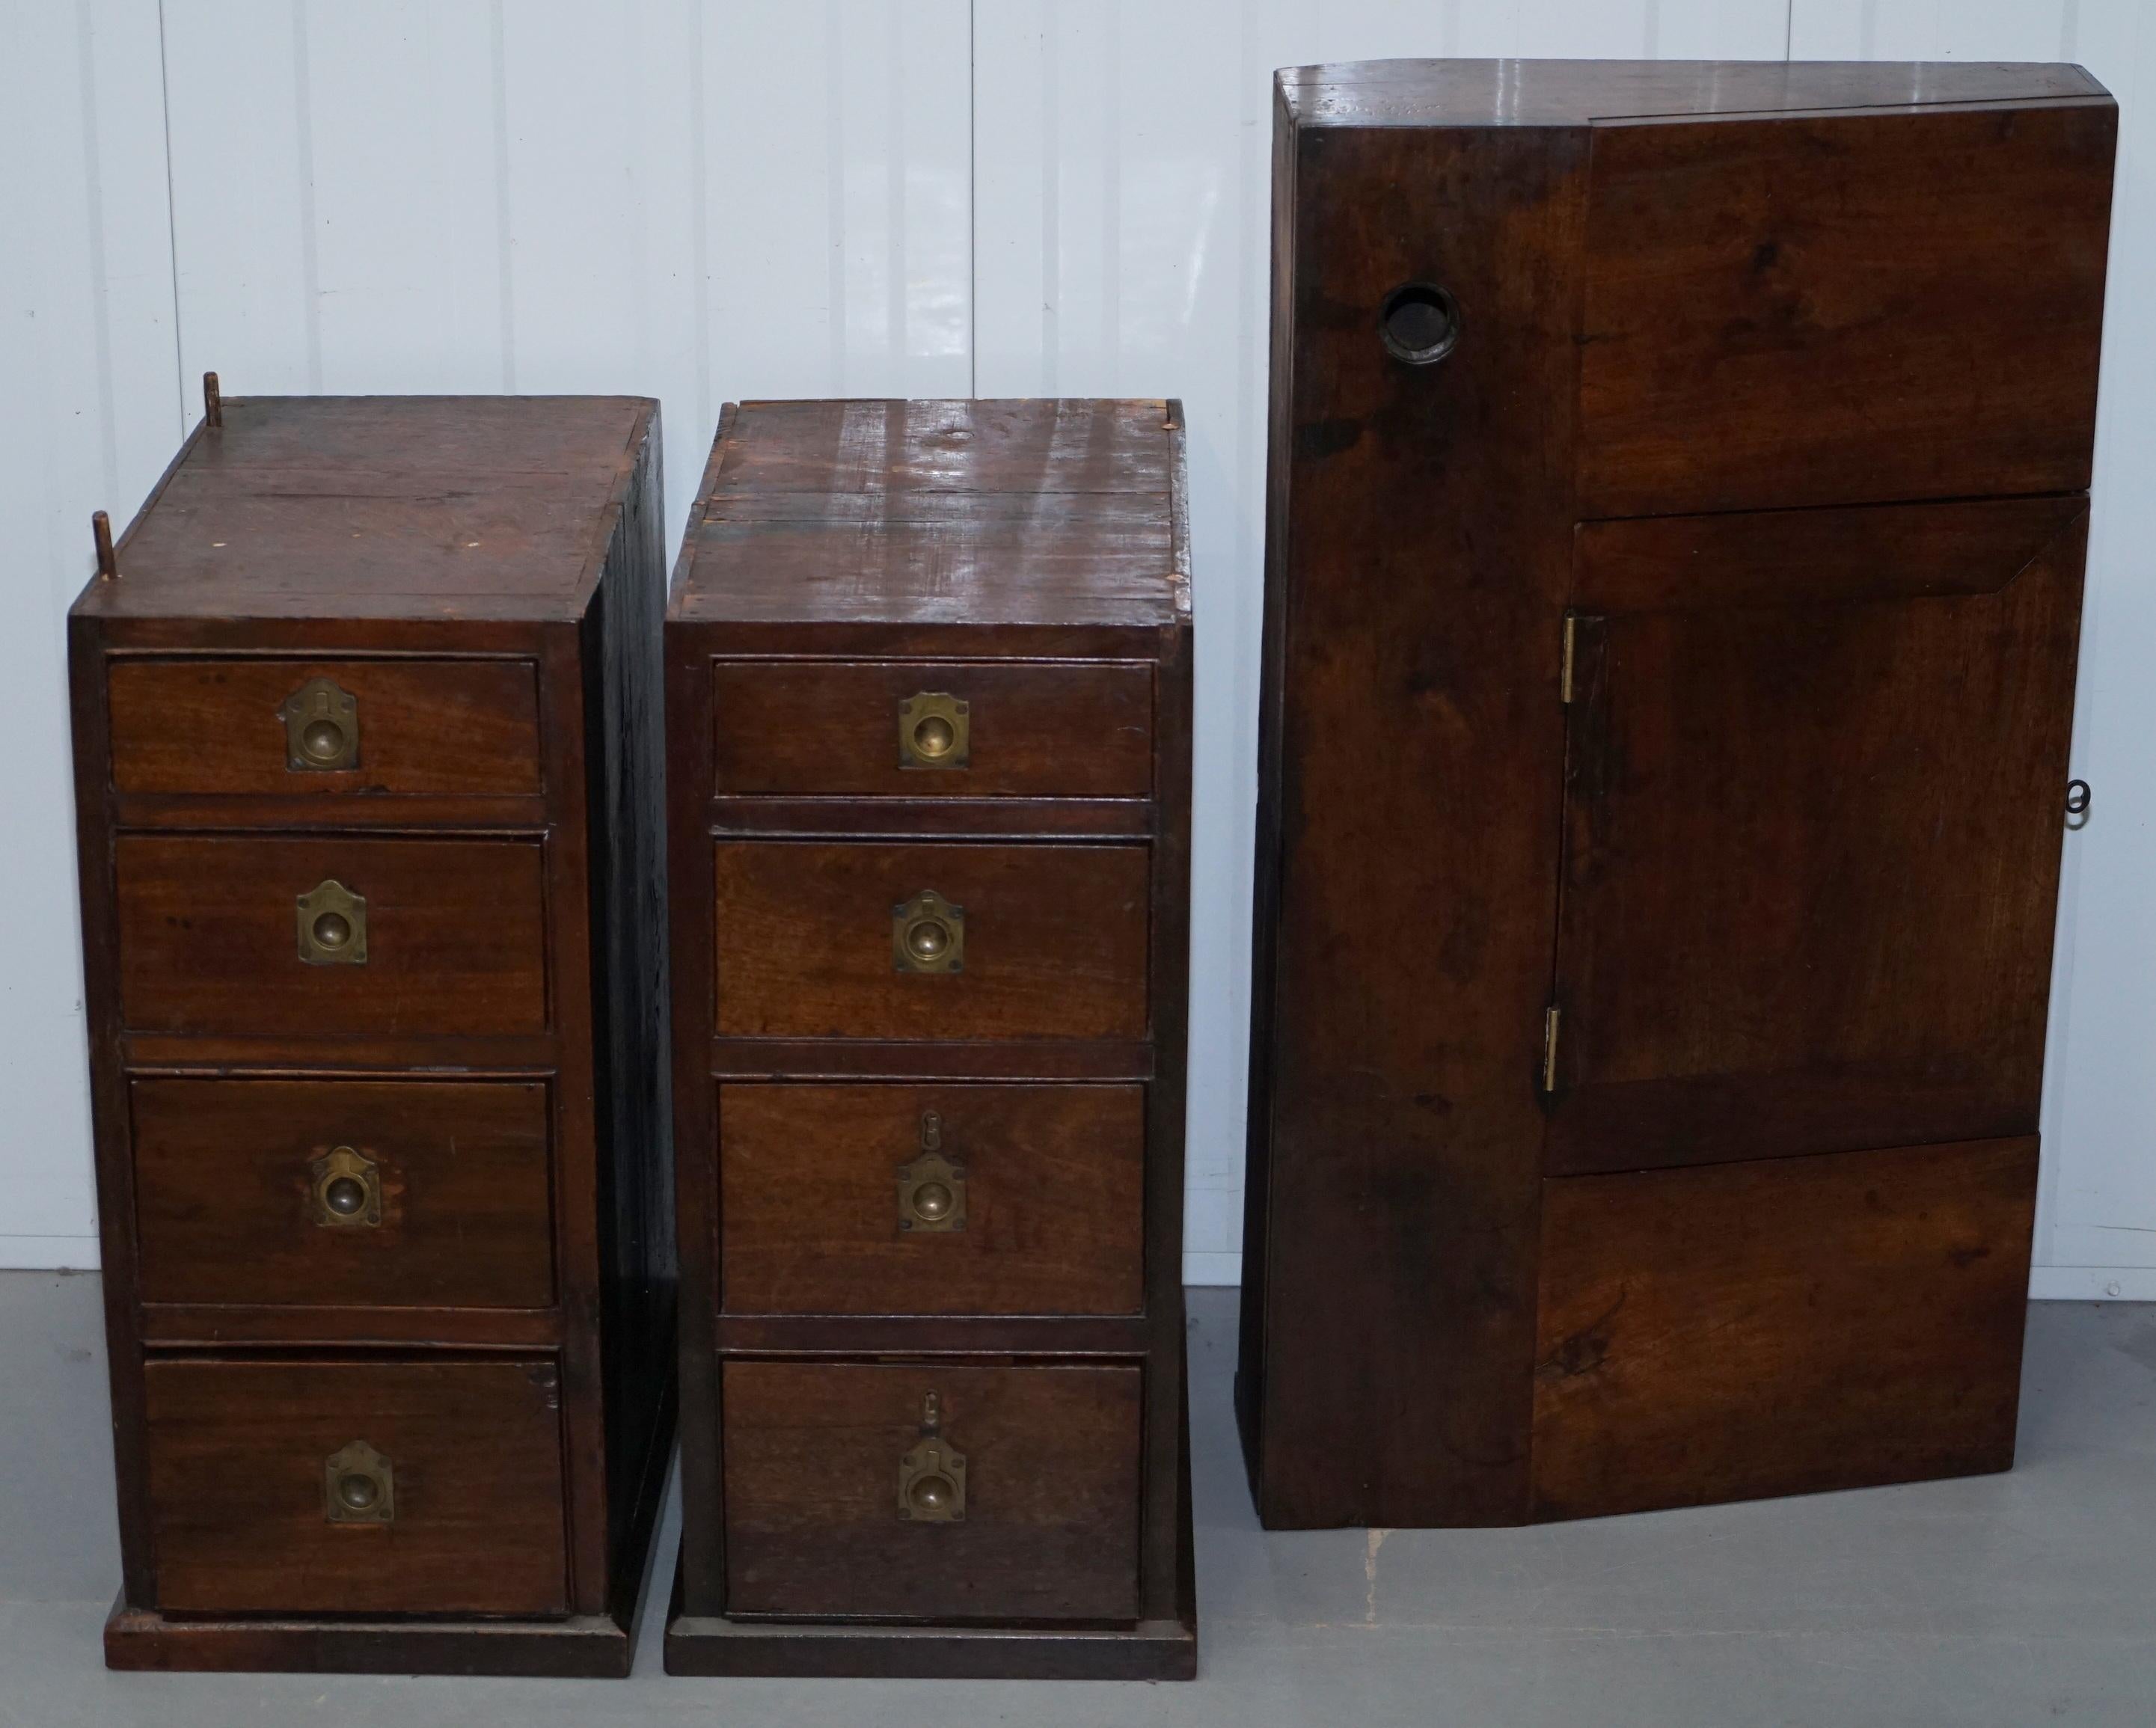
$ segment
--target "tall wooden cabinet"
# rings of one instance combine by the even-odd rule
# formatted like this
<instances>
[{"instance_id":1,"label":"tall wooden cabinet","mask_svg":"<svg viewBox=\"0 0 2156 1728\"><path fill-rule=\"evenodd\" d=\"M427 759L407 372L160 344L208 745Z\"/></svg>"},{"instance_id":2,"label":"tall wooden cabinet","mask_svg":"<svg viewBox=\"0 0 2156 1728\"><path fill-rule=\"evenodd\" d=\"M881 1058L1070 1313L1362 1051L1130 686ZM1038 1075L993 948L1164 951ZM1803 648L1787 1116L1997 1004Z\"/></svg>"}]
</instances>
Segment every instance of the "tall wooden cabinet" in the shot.
<instances>
[{"instance_id":1,"label":"tall wooden cabinet","mask_svg":"<svg viewBox=\"0 0 2156 1728\"><path fill-rule=\"evenodd\" d=\"M665 1660L671 1672L1180 1678L1194 1669L1180 1262L1189 789L1191 640L1180 413L1163 402L862 402L748 403L726 411L678 568L666 623L677 1148L681 1208L684 1542Z\"/></svg>"},{"instance_id":2,"label":"tall wooden cabinet","mask_svg":"<svg viewBox=\"0 0 2156 1728\"><path fill-rule=\"evenodd\" d=\"M1239 1411L1260 1513L1272 1525L1500 1524L1999 1469L2012 1459L2087 505L2117 111L2076 67L1422 62L1318 67L1281 74L1276 119L1273 352L1248 1222Z\"/></svg>"},{"instance_id":3,"label":"tall wooden cabinet","mask_svg":"<svg viewBox=\"0 0 2156 1728\"><path fill-rule=\"evenodd\" d=\"M672 1224L665 1102L658 624L664 597L657 404L629 398L217 398L71 615L70 640L85 973L125 1585L105 1637L113 1667L626 1674L634 1617L671 1438Z\"/></svg>"}]
</instances>

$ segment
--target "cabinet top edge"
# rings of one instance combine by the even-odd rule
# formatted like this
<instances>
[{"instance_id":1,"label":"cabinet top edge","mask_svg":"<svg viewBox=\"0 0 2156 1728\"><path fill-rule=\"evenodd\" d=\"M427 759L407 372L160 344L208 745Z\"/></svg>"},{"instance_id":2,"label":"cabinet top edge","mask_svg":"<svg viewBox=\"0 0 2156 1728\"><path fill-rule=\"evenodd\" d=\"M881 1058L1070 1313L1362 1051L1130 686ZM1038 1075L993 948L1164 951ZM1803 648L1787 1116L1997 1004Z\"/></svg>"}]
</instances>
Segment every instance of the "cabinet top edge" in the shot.
<instances>
[{"instance_id":1,"label":"cabinet top edge","mask_svg":"<svg viewBox=\"0 0 2156 1728\"><path fill-rule=\"evenodd\" d=\"M634 474L656 438L660 404L649 398L620 396L391 396L225 397L218 426L198 421L116 545L116 578L91 577L70 610L75 618L317 621L413 619L533 622L578 618L586 608Z\"/></svg>"},{"instance_id":2,"label":"cabinet top edge","mask_svg":"<svg viewBox=\"0 0 2156 1728\"><path fill-rule=\"evenodd\" d=\"M757 400L730 405L722 418L675 573L668 618L685 623L1162 627L1188 620L1190 585L1183 407L1172 398L1039 398Z\"/></svg>"},{"instance_id":3,"label":"cabinet top edge","mask_svg":"<svg viewBox=\"0 0 2156 1728\"><path fill-rule=\"evenodd\" d=\"M1915 110L1944 105L2111 101L2109 92L2082 67L2061 63L1957 62L1576 60L1512 59L1379 59L1285 68L1275 74L1278 99L1296 125L1315 128L1577 126L1633 119L1714 118L1845 109Z\"/></svg>"}]
</instances>

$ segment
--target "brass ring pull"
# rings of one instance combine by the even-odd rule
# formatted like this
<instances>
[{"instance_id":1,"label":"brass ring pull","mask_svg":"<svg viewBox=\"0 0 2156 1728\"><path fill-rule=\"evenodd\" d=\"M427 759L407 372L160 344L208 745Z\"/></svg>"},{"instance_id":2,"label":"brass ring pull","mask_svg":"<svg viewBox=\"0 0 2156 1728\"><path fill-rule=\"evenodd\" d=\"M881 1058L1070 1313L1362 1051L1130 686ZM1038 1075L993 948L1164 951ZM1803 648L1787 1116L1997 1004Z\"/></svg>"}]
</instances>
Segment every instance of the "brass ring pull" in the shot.
<instances>
[{"instance_id":1,"label":"brass ring pull","mask_svg":"<svg viewBox=\"0 0 2156 1728\"><path fill-rule=\"evenodd\" d=\"M299 959L310 965L364 965L367 961L367 901L333 879L326 879L312 890L296 897Z\"/></svg>"},{"instance_id":2,"label":"brass ring pull","mask_svg":"<svg viewBox=\"0 0 2156 1728\"><path fill-rule=\"evenodd\" d=\"M922 692L901 700L898 705L899 766L903 769L958 769L968 767L970 744L970 704L947 692Z\"/></svg>"},{"instance_id":3,"label":"brass ring pull","mask_svg":"<svg viewBox=\"0 0 2156 1728\"><path fill-rule=\"evenodd\" d=\"M317 1225L330 1228L375 1227L381 1223L382 1213L379 1167L376 1161L351 1146L339 1146L311 1160L311 1216Z\"/></svg>"},{"instance_id":4,"label":"brass ring pull","mask_svg":"<svg viewBox=\"0 0 2156 1728\"><path fill-rule=\"evenodd\" d=\"M932 1390L925 1397L920 1439L899 1461L898 1515L902 1521L963 1521L965 1515L966 1459L940 1437L940 1395Z\"/></svg>"},{"instance_id":5,"label":"brass ring pull","mask_svg":"<svg viewBox=\"0 0 2156 1728\"><path fill-rule=\"evenodd\" d=\"M390 1461L362 1440L354 1440L326 1459L324 1467L325 1514L326 1521L336 1523L388 1523L394 1520L394 1473Z\"/></svg>"},{"instance_id":6,"label":"brass ring pull","mask_svg":"<svg viewBox=\"0 0 2156 1728\"><path fill-rule=\"evenodd\" d=\"M358 767L360 733L357 698L326 678L316 678L291 695L278 710L287 729L287 768L295 772L349 770Z\"/></svg>"},{"instance_id":7,"label":"brass ring pull","mask_svg":"<svg viewBox=\"0 0 2156 1728\"><path fill-rule=\"evenodd\" d=\"M895 970L902 973L957 973L963 970L964 935L964 908L950 903L932 890L923 890L911 899L892 906L892 939Z\"/></svg>"},{"instance_id":8,"label":"brass ring pull","mask_svg":"<svg viewBox=\"0 0 2156 1728\"><path fill-rule=\"evenodd\" d=\"M966 1172L963 1166L952 1163L942 1153L940 1116L933 1111L923 1113L921 1124L921 1156L913 1162L897 1167L898 1229L901 1232L961 1232L966 1228Z\"/></svg>"}]
</instances>

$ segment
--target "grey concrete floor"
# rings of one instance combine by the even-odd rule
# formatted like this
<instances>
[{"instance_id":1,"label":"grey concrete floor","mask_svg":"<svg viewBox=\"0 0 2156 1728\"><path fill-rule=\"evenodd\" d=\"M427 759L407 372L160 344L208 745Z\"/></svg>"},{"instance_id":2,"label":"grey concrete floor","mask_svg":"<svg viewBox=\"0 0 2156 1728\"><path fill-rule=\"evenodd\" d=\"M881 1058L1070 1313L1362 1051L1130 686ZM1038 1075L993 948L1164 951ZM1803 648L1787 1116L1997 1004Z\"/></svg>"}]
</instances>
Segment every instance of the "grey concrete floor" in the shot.
<instances>
[{"instance_id":1,"label":"grey concrete floor","mask_svg":"<svg viewBox=\"0 0 2156 1728\"><path fill-rule=\"evenodd\" d=\"M604 1725L711 1723L962 1728L975 1724L1224 1724L1243 1728L1413 1724L1418 1728L1688 1728L2150 1725L2156 1713L2156 1307L2045 1304L2031 1308L2019 1468L2004 1476L1518 1531L1260 1533L1244 1487L1228 1402L1235 1344L1233 1292L1193 1292L1193 1395L1202 1675L1189 1685L670 1680L660 1669L658 1613L647 1613L635 1676L624 1682L109 1674L101 1668L100 1631L118 1575L97 1279L12 1272L0 1283L0 1728L155 1724L168 1728L278 1723ZM670 1569L677 1512L660 1538Z\"/></svg>"}]
</instances>

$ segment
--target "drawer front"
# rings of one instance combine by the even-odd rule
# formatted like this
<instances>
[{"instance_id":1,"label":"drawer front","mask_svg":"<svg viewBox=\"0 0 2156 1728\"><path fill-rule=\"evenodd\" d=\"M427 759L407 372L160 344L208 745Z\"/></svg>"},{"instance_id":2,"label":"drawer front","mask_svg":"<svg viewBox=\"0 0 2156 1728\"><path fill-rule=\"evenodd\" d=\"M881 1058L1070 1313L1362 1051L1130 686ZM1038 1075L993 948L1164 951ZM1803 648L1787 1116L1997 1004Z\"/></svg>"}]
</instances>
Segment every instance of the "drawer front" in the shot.
<instances>
[{"instance_id":1,"label":"drawer front","mask_svg":"<svg viewBox=\"0 0 2156 1728\"><path fill-rule=\"evenodd\" d=\"M215 659L115 661L108 673L113 785L119 792L147 793L377 795L533 794L542 790L536 670L529 661Z\"/></svg>"},{"instance_id":2,"label":"drawer front","mask_svg":"<svg viewBox=\"0 0 2156 1728\"><path fill-rule=\"evenodd\" d=\"M170 1613L554 1614L567 1610L557 1371L550 1361L153 1361L146 1367L147 1470L158 1608Z\"/></svg>"},{"instance_id":3,"label":"drawer front","mask_svg":"<svg viewBox=\"0 0 2156 1728\"><path fill-rule=\"evenodd\" d=\"M310 1038L333 1035L514 1034L544 1031L547 1023L542 849L537 842L126 836L116 845L122 1018L129 1030ZM343 920L341 946L324 948L325 917ZM357 906L325 895L326 884L364 903Z\"/></svg>"},{"instance_id":4,"label":"drawer front","mask_svg":"<svg viewBox=\"0 0 2156 1728\"><path fill-rule=\"evenodd\" d=\"M722 1378L728 1613L910 1620L1008 1619L1127 1621L1137 1618L1142 1372L1137 1366L1008 1367L740 1361L726 1363ZM940 1470L943 1506L952 1506L953 1476L963 1478L962 1517L929 1518ZM961 1462L932 1459L922 1449L930 1438ZM936 1433L925 1436L923 1418L933 1398Z\"/></svg>"},{"instance_id":5,"label":"drawer front","mask_svg":"<svg viewBox=\"0 0 2156 1728\"><path fill-rule=\"evenodd\" d=\"M1147 849L1144 845L903 844L721 842L716 847L716 1024L721 1035L925 1040L1044 1037L1137 1038L1147 1031ZM922 925L941 922L942 970L901 970L896 951Z\"/></svg>"},{"instance_id":6,"label":"drawer front","mask_svg":"<svg viewBox=\"0 0 2156 1728\"><path fill-rule=\"evenodd\" d=\"M1142 1309L1143 1088L1134 1086L753 1084L719 1087L722 1306L742 1314L1135 1314Z\"/></svg>"},{"instance_id":7,"label":"drawer front","mask_svg":"<svg viewBox=\"0 0 2156 1728\"><path fill-rule=\"evenodd\" d=\"M361 1306L434 1305L479 1308L547 1308L553 1300L547 1090L542 1082L444 1083L146 1079L131 1086L141 1299L148 1302Z\"/></svg>"},{"instance_id":8,"label":"drawer front","mask_svg":"<svg viewBox=\"0 0 2156 1728\"><path fill-rule=\"evenodd\" d=\"M853 794L921 797L1017 795L1143 797L1152 786L1152 668L1141 663L717 662L713 666L715 788L721 793Z\"/></svg>"},{"instance_id":9,"label":"drawer front","mask_svg":"<svg viewBox=\"0 0 2156 1728\"><path fill-rule=\"evenodd\" d=\"M1580 355L1578 511L1596 517L2076 490L2089 483L2117 114L2105 103L2007 110L1994 108L1601 126L1594 129L1587 212Z\"/></svg>"}]
</instances>

